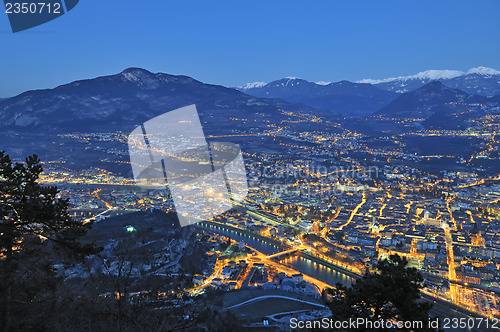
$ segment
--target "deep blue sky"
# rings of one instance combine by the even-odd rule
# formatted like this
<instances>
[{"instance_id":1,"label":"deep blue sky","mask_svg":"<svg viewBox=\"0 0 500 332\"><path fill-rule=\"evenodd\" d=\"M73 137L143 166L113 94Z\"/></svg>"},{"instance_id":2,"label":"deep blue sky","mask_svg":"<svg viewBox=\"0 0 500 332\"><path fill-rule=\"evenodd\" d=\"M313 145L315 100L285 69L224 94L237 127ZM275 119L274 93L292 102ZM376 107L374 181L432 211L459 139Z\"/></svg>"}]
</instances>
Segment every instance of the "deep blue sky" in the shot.
<instances>
[{"instance_id":1,"label":"deep blue sky","mask_svg":"<svg viewBox=\"0 0 500 332\"><path fill-rule=\"evenodd\" d=\"M63 17L31 30L14 34L10 30L6 14L0 12L0 97L11 96L29 89L54 87L74 80L116 73L128 67L142 67L152 71L189 75L201 81L231 86L256 81L269 81L287 76L296 76L313 81L337 81L343 79L381 78L413 74L428 69L450 69L465 70L480 65L500 69L500 0L443 1L431 0L317 0L313 1L277 0L210 0L140 0L80 0L79 5Z\"/></svg>"}]
</instances>

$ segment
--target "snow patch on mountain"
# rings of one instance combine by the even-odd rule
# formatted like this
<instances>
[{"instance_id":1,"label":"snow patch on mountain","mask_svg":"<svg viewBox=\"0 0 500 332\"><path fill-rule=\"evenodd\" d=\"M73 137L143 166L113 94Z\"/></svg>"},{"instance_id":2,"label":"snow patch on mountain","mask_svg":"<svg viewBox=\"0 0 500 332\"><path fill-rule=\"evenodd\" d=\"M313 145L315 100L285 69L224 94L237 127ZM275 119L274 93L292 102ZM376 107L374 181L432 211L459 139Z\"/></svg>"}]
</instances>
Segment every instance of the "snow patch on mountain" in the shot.
<instances>
[{"instance_id":1,"label":"snow patch on mountain","mask_svg":"<svg viewBox=\"0 0 500 332\"><path fill-rule=\"evenodd\" d=\"M246 90L254 88L259 88L264 86L268 83L264 82L254 82L252 83L248 83L242 86L239 86L238 89L242 90Z\"/></svg>"},{"instance_id":2,"label":"snow patch on mountain","mask_svg":"<svg viewBox=\"0 0 500 332\"><path fill-rule=\"evenodd\" d=\"M275 85L276 86L291 86L300 85L303 80L297 77L286 77L281 80L276 82Z\"/></svg>"},{"instance_id":3,"label":"snow patch on mountain","mask_svg":"<svg viewBox=\"0 0 500 332\"><path fill-rule=\"evenodd\" d=\"M500 71L496 70L492 68L489 68L481 66L479 67L471 68L467 73L467 75L473 74L477 74L487 76L500 75Z\"/></svg>"},{"instance_id":4,"label":"snow patch on mountain","mask_svg":"<svg viewBox=\"0 0 500 332\"><path fill-rule=\"evenodd\" d=\"M460 71L452 70L426 70L428 71L421 72L417 74L409 76L404 76L388 78L379 80L371 79L364 79L355 82L358 83L364 83L377 84L390 82L397 81L402 81L419 79L420 80L439 80L456 78L457 77L462 76L466 73Z\"/></svg>"},{"instance_id":5,"label":"snow patch on mountain","mask_svg":"<svg viewBox=\"0 0 500 332\"><path fill-rule=\"evenodd\" d=\"M125 70L120 74L125 78L125 79L131 82L138 82L145 79L149 78L154 75L153 74L143 69L139 68L129 68Z\"/></svg>"},{"instance_id":6,"label":"snow patch on mountain","mask_svg":"<svg viewBox=\"0 0 500 332\"><path fill-rule=\"evenodd\" d=\"M453 79L454 78L463 76L467 75L476 74L486 76L500 75L500 71L494 69L480 66L482 67L471 68L469 71L465 72L454 70L428 70L414 75L406 76L395 77L383 79L363 79L355 82L360 83L379 84L397 81L420 80L424 81Z\"/></svg>"}]
</instances>

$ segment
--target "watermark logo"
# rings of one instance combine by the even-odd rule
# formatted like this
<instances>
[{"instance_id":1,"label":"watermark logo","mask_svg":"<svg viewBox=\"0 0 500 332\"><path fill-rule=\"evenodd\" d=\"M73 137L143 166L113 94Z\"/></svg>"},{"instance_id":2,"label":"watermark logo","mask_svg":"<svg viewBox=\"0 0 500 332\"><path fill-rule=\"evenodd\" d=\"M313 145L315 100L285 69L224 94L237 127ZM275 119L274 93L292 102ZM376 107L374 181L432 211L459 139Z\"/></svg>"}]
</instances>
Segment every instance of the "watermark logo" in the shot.
<instances>
[{"instance_id":1,"label":"watermark logo","mask_svg":"<svg viewBox=\"0 0 500 332\"><path fill-rule=\"evenodd\" d=\"M146 122L132 131L128 138L129 153L134 177L137 184L145 188L155 188L168 186L181 226L185 226L212 218L229 210L236 204L242 202L248 193L248 188L245 167L241 151L238 145L224 142L215 142L207 143L195 105L192 105L165 113Z\"/></svg>"},{"instance_id":2,"label":"watermark logo","mask_svg":"<svg viewBox=\"0 0 500 332\"><path fill-rule=\"evenodd\" d=\"M61 16L73 9L78 4L79 0L4 0L6 13L8 16L12 30L14 33L29 29L48 22Z\"/></svg>"}]
</instances>

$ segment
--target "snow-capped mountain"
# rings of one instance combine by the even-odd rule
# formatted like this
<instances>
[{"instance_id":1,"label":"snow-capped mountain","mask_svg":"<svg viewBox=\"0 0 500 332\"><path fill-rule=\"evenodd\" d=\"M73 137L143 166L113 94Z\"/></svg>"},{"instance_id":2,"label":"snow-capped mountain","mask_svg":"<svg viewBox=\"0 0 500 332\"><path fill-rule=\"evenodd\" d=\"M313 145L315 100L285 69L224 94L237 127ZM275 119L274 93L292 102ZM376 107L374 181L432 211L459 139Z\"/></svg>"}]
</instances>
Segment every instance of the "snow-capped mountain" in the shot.
<instances>
[{"instance_id":1,"label":"snow-capped mountain","mask_svg":"<svg viewBox=\"0 0 500 332\"><path fill-rule=\"evenodd\" d=\"M256 83L247 84L236 89L256 97L265 98L279 98L294 103L301 103L309 106L350 116L365 116L379 109L397 97L396 93L390 91L386 91L371 84L361 83L354 83L347 81L342 81L334 83L320 81L316 83L310 82L306 80L294 77L287 77L266 84Z\"/></svg>"},{"instance_id":2,"label":"snow-capped mountain","mask_svg":"<svg viewBox=\"0 0 500 332\"><path fill-rule=\"evenodd\" d=\"M371 79L364 79L356 82L361 83L378 84L399 81L424 80L437 80L450 79L464 75L465 73L460 71L450 70L428 70L414 75L389 78L379 80Z\"/></svg>"},{"instance_id":3,"label":"snow-capped mountain","mask_svg":"<svg viewBox=\"0 0 500 332\"><path fill-rule=\"evenodd\" d=\"M373 84L382 89L398 93L403 93L415 90L433 81L439 81L451 88L459 89L468 93L486 96L492 96L500 94L500 71L491 68L483 67L475 67L466 72L454 70L429 70L413 75L389 78L377 80L371 79L364 79L356 82Z\"/></svg>"},{"instance_id":4,"label":"snow-capped mountain","mask_svg":"<svg viewBox=\"0 0 500 332\"><path fill-rule=\"evenodd\" d=\"M481 67L472 68L465 74L469 74L467 75L477 74L485 76L489 76L500 75L500 71L490 68L479 66Z\"/></svg>"},{"instance_id":5,"label":"snow-capped mountain","mask_svg":"<svg viewBox=\"0 0 500 332\"><path fill-rule=\"evenodd\" d=\"M237 89L241 91L245 91L249 89L262 87L263 86L267 84L266 82L254 82L252 83L248 83L242 86L237 87Z\"/></svg>"},{"instance_id":6,"label":"snow-capped mountain","mask_svg":"<svg viewBox=\"0 0 500 332\"><path fill-rule=\"evenodd\" d=\"M244 92L254 89L274 87L284 87L297 86L301 84L305 84L312 83L305 80L295 77L286 77L282 79L268 83L264 82L260 82L248 83L242 86L236 87L236 89L241 91Z\"/></svg>"}]
</instances>

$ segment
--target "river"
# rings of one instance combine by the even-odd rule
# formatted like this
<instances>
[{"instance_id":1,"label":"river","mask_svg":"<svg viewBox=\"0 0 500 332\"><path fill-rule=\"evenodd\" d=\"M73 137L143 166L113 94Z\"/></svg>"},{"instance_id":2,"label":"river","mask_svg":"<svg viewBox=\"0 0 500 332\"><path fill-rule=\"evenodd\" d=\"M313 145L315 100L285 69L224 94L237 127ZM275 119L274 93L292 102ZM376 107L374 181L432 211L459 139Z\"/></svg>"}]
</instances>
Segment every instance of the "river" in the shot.
<instances>
[{"instance_id":1,"label":"river","mask_svg":"<svg viewBox=\"0 0 500 332\"><path fill-rule=\"evenodd\" d=\"M295 255L290 257L281 259L280 263L285 264L302 273L330 285L334 286L339 282L346 286L350 286L354 279L343 273L316 263L299 255ZM283 250L279 247L263 239L234 230L230 230L226 228L215 225L208 226L202 223L200 223L196 226L229 237L235 241L239 242L244 241L248 246L268 255L274 254ZM430 313L432 317L440 316L442 318L444 317L455 318L476 319L478 316L463 312L462 310L458 311L453 307L451 307L442 301L434 301L434 306ZM446 331L454 332L457 331L485 331L482 329L455 329L451 328Z\"/></svg>"}]
</instances>

